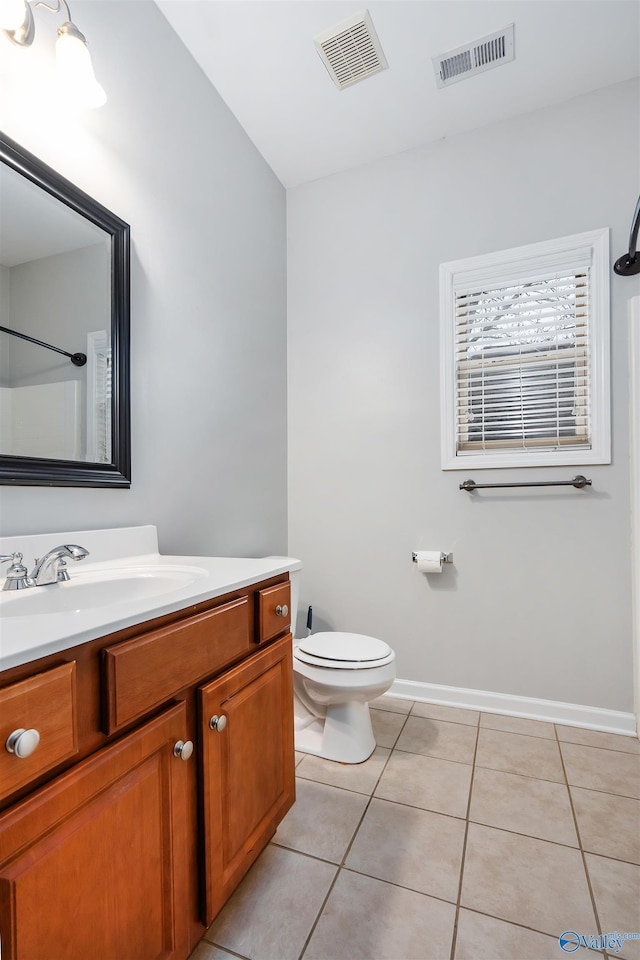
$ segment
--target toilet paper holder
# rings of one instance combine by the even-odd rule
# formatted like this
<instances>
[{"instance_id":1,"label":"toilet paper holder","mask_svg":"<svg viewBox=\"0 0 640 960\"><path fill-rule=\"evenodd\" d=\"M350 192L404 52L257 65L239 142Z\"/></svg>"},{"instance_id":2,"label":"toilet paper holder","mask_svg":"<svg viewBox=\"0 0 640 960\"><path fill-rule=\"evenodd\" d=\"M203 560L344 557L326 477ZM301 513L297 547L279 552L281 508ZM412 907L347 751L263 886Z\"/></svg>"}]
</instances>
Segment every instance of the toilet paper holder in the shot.
<instances>
[{"instance_id":1,"label":"toilet paper holder","mask_svg":"<svg viewBox=\"0 0 640 960\"><path fill-rule=\"evenodd\" d=\"M440 552L440 558L442 563L453 563L453 553L448 553ZM417 564L418 561L418 555L416 551L412 551L412 561Z\"/></svg>"}]
</instances>

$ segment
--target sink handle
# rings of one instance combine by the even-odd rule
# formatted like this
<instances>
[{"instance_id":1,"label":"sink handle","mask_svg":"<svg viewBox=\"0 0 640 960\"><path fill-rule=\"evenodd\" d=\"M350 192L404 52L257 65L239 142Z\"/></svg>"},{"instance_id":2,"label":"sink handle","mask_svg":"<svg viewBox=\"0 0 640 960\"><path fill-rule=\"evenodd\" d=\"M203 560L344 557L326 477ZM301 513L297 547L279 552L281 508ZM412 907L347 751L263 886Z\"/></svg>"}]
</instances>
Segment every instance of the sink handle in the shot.
<instances>
[{"instance_id":1,"label":"sink handle","mask_svg":"<svg viewBox=\"0 0 640 960\"><path fill-rule=\"evenodd\" d=\"M0 556L0 562L6 562L11 561L11 565L8 569L5 582L3 587L3 591L16 590L34 586L34 581L29 577L26 567L22 564L23 554L19 552L9 555Z\"/></svg>"}]
</instances>

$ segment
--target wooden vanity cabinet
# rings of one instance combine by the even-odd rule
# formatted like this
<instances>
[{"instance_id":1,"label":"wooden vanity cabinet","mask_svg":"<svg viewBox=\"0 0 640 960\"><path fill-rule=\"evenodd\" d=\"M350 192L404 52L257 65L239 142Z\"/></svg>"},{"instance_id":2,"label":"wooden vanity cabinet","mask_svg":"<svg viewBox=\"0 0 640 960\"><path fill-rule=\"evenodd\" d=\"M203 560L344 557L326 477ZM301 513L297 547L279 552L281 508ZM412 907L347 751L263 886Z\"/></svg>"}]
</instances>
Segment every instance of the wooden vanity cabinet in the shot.
<instances>
[{"instance_id":1,"label":"wooden vanity cabinet","mask_svg":"<svg viewBox=\"0 0 640 960\"><path fill-rule=\"evenodd\" d=\"M186 710L181 703L70 770L3 815L0 829L0 924L3 960L78 960L85 957L94 960L181 960L190 952L185 895L187 888L187 766L173 752L175 742L185 736Z\"/></svg>"},{"instance_id":2,"label":"wooden vanity cabinet","mask_svg":"<svg viewBox=\"0 0 640 960\"><path fill-rule=\"evenodd\" d=\"M205 920L207 924L214 918L266 844L295 799L293 712L291 708L292 671L291 634L286 636L199 690L203 801L205 871Z\"/></svg>"},{"instance_id":3,"label":"wooden vanity cabinet","mask_svg":"<svg viewBox=\"0 0 640 960\"><path fill-rule=\"evenodd\" d=\"M291 620L281 613L290 587L287 574L44 659L0 675L0 750L13 728L37 726L31 719L33 703L42 711L44 691L56 687L63 725L45 765L33 762L33 788L25 783L26 761L7 754L6 797L0 817L0 954L4 960L185 960L272 835L294 799ZM270 597L282 608L276 621L282 630L274 639ZM46 733L29 762L49 743ZM181 750L179 744L192 741L194 754ZM20 704L21 714L14 721L12 704ZM65 706L65 683L74 702ZM48 773L46 767L62 758Z\"/></svg>"}]
</instances>

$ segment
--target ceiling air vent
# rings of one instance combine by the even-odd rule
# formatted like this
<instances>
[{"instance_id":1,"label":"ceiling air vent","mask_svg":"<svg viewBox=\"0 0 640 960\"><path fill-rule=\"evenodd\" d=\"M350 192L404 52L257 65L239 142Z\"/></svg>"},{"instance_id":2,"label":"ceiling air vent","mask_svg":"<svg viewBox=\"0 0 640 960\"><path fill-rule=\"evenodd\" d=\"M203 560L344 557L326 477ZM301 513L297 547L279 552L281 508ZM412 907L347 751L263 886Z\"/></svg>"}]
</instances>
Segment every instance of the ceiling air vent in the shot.
<instances>
[{"instance_id":1,"label":"ceiling air vent","mask_svg":"<svg viewBox=\"0 0 640 960\"><path fill-rule=\"evenodd\" d=\"M363 10L333 28L322 33L314 38L316 47L338 89L343 89L387 68L387 63L368 11Z\"/></svg>"},{"instance_id":2,"label":"ceiling air vent","mask_svg":"<svg viewBox=\"0 0 640 960\"><path fill-rule=\"evenodd\" d=\"M503 29L486 37L433 58L437 86L442 87L514 60L514 24L512 23Z\"/></svg>"}]
</instances>

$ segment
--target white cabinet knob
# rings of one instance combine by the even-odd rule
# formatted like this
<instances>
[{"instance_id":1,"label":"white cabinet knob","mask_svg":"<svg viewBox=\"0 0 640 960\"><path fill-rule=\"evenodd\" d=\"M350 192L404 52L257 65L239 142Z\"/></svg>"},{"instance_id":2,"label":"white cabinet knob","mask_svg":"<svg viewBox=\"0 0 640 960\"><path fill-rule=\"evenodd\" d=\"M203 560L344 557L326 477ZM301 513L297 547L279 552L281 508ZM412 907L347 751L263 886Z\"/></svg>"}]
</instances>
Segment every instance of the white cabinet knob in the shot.
<instances>
[{"instance_id":1,"label":"white cabinet knob","mask_svg":"<svg viewBox=\"0 0 640 960\"><path fill-rule=\"evenodd\" d=\"M218 732L222 732L226 728L227 722L227 717L224 715L216 716L218 715L214 715L210 718L209 725L210 729Z\"/></svg>"},{"instance_id":2,"label":"white cabinet knob","mask_svg":"<svg viewBox=\"0 0 640 960\"><path fill-rule=\"evenodd\" d=\"M287 617L289 610L288 605L276 605L275 612L277 616Z\"/></svg>"},{"instance_id":3,"label":"white cabinet knob","mask_svg":"<svg viewBox=\"0 0 640 960\"><path fill-rule=\"evenodd\" d=\"M37 729L27 729L21 728L12 732L7 739L5 746L7 751L20 759L26 758L33 754L40 742L40 735Z\"/></svg>"},{"instance_id":4,"label":"white cabinet knob","mask_svg":"<svg viewBox=\"0 0 640 960\"><path fill-rule=\"evenodd\" d=\"M194 748L193 742L189 740L186 741L178 740L174 746L174 751L173 749L174 756L186 761L192 756Z\"/></svg>"}]
</instances>

